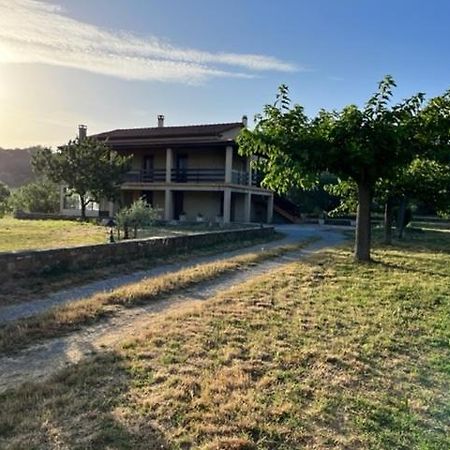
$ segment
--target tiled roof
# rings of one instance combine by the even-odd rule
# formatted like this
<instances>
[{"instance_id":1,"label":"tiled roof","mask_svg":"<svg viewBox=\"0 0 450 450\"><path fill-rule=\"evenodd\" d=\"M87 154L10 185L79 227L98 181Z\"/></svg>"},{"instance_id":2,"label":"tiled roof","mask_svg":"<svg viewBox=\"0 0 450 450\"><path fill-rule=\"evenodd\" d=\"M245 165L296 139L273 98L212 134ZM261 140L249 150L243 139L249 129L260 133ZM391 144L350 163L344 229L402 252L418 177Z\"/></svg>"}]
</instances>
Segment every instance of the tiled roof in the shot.
<instances>
[{"instance_id":1,"label":"tiled roof","mask_svg":"<svg viewBox=\"0 0 450 450\"><path fill-rule=\"evenodd\" d=\"M93 135L90 136L101 139L115 140L134 139L155 139L193 137L199 137L218 136L227 131L237 128L242 128L243 126L241 122L236 122L234 123L227 123L200 125L178 126L169 126L145 128L118 129Z\"/></svg>"}]
</instances>

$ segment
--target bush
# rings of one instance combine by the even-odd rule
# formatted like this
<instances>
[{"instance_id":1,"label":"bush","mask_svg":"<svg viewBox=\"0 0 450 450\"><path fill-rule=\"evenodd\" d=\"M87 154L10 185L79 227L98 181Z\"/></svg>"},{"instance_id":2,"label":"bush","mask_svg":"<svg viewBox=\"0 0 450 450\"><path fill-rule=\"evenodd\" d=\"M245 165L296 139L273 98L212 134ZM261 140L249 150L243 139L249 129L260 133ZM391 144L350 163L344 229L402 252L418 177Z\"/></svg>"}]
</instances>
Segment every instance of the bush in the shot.
<instances>
[{"instance_id":1,"label":"bush","mask_svg":"<svg viewBox=\"0 0 450 450\"><path fill-rule=\"evenodd\" d=\"M136 238L138 229L146 228L152 226L159 216L159 211L146 203L144 199L141 198L134 202L129 208L125 208L119 211L116 215L116 220L118 227L123 229L125 239L129 238L129 229L132 228L134 232L134 238Z\"/></svg>"},{"instance_id":2,"label":"bush","mask_svg":"<svg viewBox=\"0 0 450 450\"><path fill-rule=\"evenodd\" d=\"M2 217L9 209L9 200L11 193L7 185L0 181L0 217Z\"/></svg>"},{"instance_id":3,"label":"bush","mask_svg":"<svg viewBox=\"0 0 450 450\"><path fill-rule=\"evenodd\" d=\"M55 213L59 212L60 195L59 190L59 185L46 179L41 179L23 186L13 192L10 197L9 202L9 206L14 211L18 211L48 213Z\"/></svg>"}]
</instances>

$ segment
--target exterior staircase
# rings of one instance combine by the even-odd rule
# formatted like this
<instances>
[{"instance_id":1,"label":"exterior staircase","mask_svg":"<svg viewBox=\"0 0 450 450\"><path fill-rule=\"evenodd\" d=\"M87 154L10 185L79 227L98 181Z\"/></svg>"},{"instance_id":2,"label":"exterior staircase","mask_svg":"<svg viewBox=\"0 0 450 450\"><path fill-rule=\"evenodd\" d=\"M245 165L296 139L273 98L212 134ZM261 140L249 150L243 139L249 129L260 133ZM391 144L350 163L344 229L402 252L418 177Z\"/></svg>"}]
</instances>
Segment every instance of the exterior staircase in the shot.
<instances>
[{"instance_id":1,"label":"exterior staircase","mask_svg":"<svg viewBox=\"0 0 450 450\"><path fill-rule=\"evenodd\" d=\"M274 212L276 213L290 223L301 223L301 217L299 208L296 204L284 197L276 195L274 197Z\"/></svg>"}]
</instances>

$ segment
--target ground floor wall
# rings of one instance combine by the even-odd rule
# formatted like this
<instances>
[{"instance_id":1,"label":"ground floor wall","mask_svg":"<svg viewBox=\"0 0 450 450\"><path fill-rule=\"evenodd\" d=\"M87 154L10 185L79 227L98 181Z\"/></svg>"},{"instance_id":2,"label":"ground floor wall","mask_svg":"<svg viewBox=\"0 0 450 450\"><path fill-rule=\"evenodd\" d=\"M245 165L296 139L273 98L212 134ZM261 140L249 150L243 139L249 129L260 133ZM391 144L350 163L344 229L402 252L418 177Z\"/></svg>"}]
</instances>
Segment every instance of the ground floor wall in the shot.
<instances>
[{"instance_id":1,"label":"ground floor wall","mask_svg":"<svg viewBox=\"0 0 450 450\"><path fill-rule=\"evenodd\" d=\"M175 220L217 222L227 222L248 223L252 222L263 223L271 223L273 211L273 195L269 193L261 194L229 188L204 190L196 189L161 189L122 189L120 201L115 203L102 201L98 210L87 210L88 217L112 217L121 207L129 206L135 201L141 198L158 211L160 220ZM69 216L80 216L80 210L76 208L67 209L61 208L61 214Z\"/></svg>"}]
</instances>

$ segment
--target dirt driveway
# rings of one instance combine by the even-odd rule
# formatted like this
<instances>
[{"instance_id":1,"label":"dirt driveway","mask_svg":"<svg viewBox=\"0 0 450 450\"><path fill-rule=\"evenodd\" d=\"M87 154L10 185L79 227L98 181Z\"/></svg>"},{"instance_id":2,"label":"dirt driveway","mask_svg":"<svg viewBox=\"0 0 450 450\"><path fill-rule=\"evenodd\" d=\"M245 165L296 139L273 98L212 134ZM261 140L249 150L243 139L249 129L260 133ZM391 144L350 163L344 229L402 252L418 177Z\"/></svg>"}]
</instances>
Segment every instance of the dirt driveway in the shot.
<instances>
[{"instance_id":1,"label":"dirt driveway","mask_svg":"<svg viewBox=\"0 0 450 450\"><path fill-rule=\"evenodd\" d=\"M209 257L195 259L188 263L172 264L147 271L95 283L76 289L76 292L68 291L61 295L60 300L50 299L41 300L42 306L35 302L31 304L20 304L16 310L10 309L8 317L3 310L3 320L15 320L10 317L25 317L45 310L52 306L88 296L94 293L115 288L133 282L186 268L200 263L216 261L258 250L263 251L277 246L295 243L313 237L320 238L301 250L294 251L264 262L250 268L222 276L215 280L202 283L182 293L175 294L142 306L123 310L109 319L62 337L51 339L27 348L11 356L0 356L0 392L18 385L23 382L43 380L67 365L73 364L88 356L132 338L151 326L153 318L162 312L204 301L218 293L233 288L237 285L318 251L340 244L345 238L340 230L321 227L288 225L276 227L287 236L282 240Z\"/></svg>"}]
</instances>

